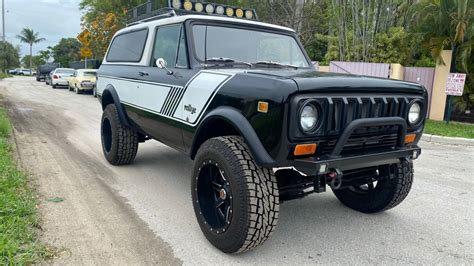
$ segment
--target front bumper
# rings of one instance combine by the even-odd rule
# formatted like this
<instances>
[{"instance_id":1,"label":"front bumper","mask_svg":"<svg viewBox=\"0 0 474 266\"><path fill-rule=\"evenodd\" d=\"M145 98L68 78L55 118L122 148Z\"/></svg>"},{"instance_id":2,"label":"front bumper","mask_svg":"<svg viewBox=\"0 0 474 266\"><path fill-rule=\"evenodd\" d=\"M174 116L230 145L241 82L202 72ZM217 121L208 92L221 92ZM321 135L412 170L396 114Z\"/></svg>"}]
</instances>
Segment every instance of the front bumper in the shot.
<instances>
[{"instance_id":1,"label":"front bumper","mask_svg":"<svg viewBox=\"0 0 474 266\"><path fill-rule=\"evenodd\" d=\"M309 158L297 159L288 162L288 164L294 167L299 171L309 176L321 175L336 169L341 171L364 168L374 166L398 163L402 160L412 160L418 158L422 150L417 145L405 146L405 139L407 132L407 125L404 119L400 117L385 117L383 118L372 118L358 119L351 122L344 130L340 136L334 148L330 153L319 158L313 157ZM398 126L397 143L395 147L387 148L388 150L373 152L366 152L361 154L346 156L341 155L345 145L349 140L351 136L357 129L365 127L386 126L391 125Z\"/></svg>"},{"instance_id":2,"label":"front bumper","mask_svg":"<svg viewBox=\"0 0 474 266\"><path fill-rule=\"evenodd\" d=\"M336 169L343 171L363 168L382 165L398 163L403 159L410 160L416 159L421 153L421 149L417 146L413 147L390 151L346 157L332 158L324 160L317 160L313 158L299 159L294 160L291 164L299 171L309 176L315 176L327 173L331 170Z\"/></svg>"}]
</instances>

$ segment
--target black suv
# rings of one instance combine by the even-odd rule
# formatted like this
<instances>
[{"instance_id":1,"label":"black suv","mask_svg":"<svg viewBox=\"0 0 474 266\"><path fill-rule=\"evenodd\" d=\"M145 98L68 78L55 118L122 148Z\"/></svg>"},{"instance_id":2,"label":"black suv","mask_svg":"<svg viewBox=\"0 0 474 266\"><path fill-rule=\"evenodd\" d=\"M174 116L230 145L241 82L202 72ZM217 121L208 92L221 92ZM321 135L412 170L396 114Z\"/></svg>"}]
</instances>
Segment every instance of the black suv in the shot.
<instances>
[{"instance_id":1,"label":"black suv","mask_svg":"<svg viewBox=\"0 0 474 266\"><path fill-rule=\"evenodd\" d=\"M104 155L112 165L121 165L133 163L140 142L154 139L185 153L194 160L191 193L197 220L205 236L214 246L227 253L243 252L262 244L273 232L277 223L281 202L325 191L328 185L340 201L350 208L366 213L374 213L390 209L405 199L413 182L413 161L421 154L417 144L422 134L427 107L427 92L422 86L406 82L358 76L316 72L294 31L288 28L257 22L255 10L230 7L223 5L178 0L170 2L168 7L160 8L151 2L130 11L131 25L115 34L98 74L97 91L103 110L101 134Z\"/></svg>"}]
</instances>

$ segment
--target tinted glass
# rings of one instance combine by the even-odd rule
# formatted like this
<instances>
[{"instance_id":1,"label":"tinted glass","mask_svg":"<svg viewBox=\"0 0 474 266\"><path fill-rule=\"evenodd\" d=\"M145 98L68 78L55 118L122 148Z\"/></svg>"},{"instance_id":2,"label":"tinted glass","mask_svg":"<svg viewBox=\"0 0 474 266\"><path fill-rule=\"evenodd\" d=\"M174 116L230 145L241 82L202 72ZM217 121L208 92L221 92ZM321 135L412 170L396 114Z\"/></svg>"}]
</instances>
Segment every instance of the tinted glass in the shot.
<instances>
[{"instance_id":1,"label":"tinted glass","mask_svg":"<svg viewBox=\"0 0 474 266\"><path fill-rule=\"evenodd\" d=\"M56 73L66 74L70 74L70 75L74 74L75 70L63 69L58 69L57 68Z\"/></svg>"},{"instance_id":2,"label":"tinted glass","mask_svg":"<svg viewBox=\"0 0 474 266\"><path fill-rule=\"evenodd\" d=\"M210 58L218 58L223 57L251 63L255 63L261 61L270 61L302 67L309 67L303 52L295 39L291 36L280 34L253 30L214 26L197 25L193 27L193 32L196 54L199 60L205 61L205 57ZM206 26L207 28L207 37L206 34Z\"/></svg>"},{"instance_id":3,"label":"tinted glass","mask_svg":"<svg viewBox=\"0 0 474 266\"><path fill-rule=\"evenodd\" d=\"M84 72L83 75L87 77L95 77L96 76L96 72Z\"/></svg>"},{"instance_id":4,"label":"tinted glass","mask_svg":"<svg viewBox=\"0 0 474 266\"><path fill-rule=\"evenodd\" d=\"M107 57L107 61L112 62L139 62L141 59L145 45L147 37L147 30L145 29L119 35L115 37L109 50Z\"/></svg>"},{"instance_id":5,"label":"tinted glass","mask_svg":"<svg viewBox=\"0 0 474 266\"><path fill-rule=\"evenodd\" d=\"M155 41L153 55L153 64L159 58L163 58L167 63L168 67L175 67L176 65L183 66L187 66L185 39L183 34L181 35L182 25L171 25L169 26L163 26L158 28Z\"/></svg>"}]
</instances>

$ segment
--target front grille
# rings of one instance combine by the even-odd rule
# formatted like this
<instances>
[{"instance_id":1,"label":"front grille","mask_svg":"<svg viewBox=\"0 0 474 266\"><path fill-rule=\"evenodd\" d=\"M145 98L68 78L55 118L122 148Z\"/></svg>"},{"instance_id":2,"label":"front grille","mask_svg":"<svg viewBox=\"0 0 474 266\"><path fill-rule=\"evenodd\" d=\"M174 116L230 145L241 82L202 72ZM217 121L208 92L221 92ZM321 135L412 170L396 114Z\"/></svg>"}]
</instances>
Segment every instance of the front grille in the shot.
<instances>
[{"instance_id":1,"label":"front grille","mask_svg":"<svg viewBox=\"0 0 474 266\"><path fill-rule=\"evenodd\" d=\"M326 97L327 113L325 127L327 134L340 134L350 122L357 119L364 118L391 117L401 117L405 118L407 116L408 108L411 99L402 96L360 97L336 97ZM384 131L392 127L369 128L357 130L356 133L369 132L375 130L380 131L380 130Z\"/></svg>"}]
</instances>

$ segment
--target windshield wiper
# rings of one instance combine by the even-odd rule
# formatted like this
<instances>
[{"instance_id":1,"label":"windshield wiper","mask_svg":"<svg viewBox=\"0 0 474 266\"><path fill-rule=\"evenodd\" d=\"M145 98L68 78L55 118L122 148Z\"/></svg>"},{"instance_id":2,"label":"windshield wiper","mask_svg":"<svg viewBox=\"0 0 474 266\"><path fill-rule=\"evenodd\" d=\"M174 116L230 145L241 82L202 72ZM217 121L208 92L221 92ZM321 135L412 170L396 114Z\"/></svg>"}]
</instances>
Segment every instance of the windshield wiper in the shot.
<instances>
[{"instance_id":1,"label":"windshield wiper","mask_svg":"<svg viewBox=\"0 0 474 266\"><path fill-rule=\"evenodd\" d=\"M219 57L221 58L214 57L212 58L210 58L206 59L206 62L205 67L209 66L206 64L209 63L217 65L221 64L228 65L245 65L249 67L250 69L252 66L252 64L247 62L241 61L236 60L231 58L227 58Z\"/></svg>"},{"instance_id":2,"label":"windshield wiper","mask_svg":"<svg viewBox=\"0 0 474 266\"><path fill-rule=\"evenodd\" d=\"M297 69L300 67L296 66L287 64L282 64L277 62L269 61L259 61L253 64L256 65L264 65L280 67L284 67Z\"/></svg>"}]
</instances>

